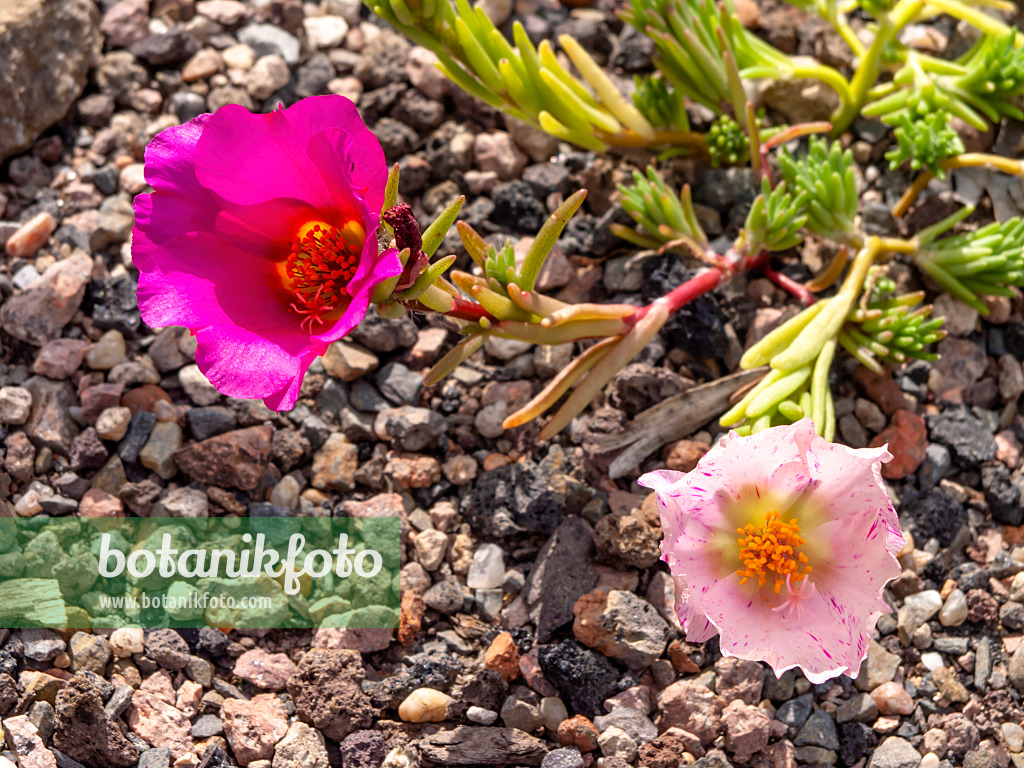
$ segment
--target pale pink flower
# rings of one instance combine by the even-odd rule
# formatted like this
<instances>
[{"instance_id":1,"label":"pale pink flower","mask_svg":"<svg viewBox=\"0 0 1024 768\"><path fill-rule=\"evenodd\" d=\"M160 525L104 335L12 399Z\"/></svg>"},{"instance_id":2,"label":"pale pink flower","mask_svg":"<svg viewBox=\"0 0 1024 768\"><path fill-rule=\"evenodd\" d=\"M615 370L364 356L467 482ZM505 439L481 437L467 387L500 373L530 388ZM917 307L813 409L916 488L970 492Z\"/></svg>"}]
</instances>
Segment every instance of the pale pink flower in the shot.
<instances>
[{"instance_id":1,"label":"pale pink flower","mask_svg":"<svg viewBox=\"0 0 1024 768\"><path fill-rule=\"evenodd\" d=\"M797 666L813 684L843 674L856 678L878 616L890 610L882 599L883 586L901 573L895 556L904 544L897 516L881 479L880 466L892 458L886 448L855 449L828 442L816 434L810 419L772 428L744 438L731 431L688 473L665 470L644 474L638 482L656 491L664 534L661 550L676 584L676 610L691 642L702 642L718 632L723 655L767 662L777 675Z\"/></svg>"}]
</instances>

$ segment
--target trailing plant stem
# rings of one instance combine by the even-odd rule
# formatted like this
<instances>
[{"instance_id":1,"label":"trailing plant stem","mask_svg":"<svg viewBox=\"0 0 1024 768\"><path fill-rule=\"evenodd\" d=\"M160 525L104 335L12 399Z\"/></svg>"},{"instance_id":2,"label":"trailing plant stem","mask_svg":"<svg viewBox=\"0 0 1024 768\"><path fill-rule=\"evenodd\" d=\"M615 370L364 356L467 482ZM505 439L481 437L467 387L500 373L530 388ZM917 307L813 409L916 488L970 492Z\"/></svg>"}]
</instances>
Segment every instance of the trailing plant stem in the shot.
<instances>
[{"instance_id":1,"label":"trailing plant stem","mask_svg":"<svg viewBox=\"0 0 1024 768\"><path fill-rule=\"evenodd\" d=\"M1010 158L987 153L965 153L958 156L947 158L939 162L939 166L946 172L960 168L973 167L979 167L994 170L1024 178L1024 162ZM930 171L925 171L918 176L893 208L892 213L894 217L899 217L905 214L916 199L936 175Z\"/></svg>"},{"instance_id":2,"label":"trailing plant stem","mask_svg":"<svg viewBox=\"0 0 1024 768\"><path fill-rule=\"evenodd\" d=\"M843 101L842 109L833 121L833 135L839 135L850 125L860 112L866 101L870 90L876 83L883 64L882 57L885 50L903 27L912 21L925 6L924 0L900 0L890 13L883 13L878 16L879 29L870 47L858 63L855 74L850 83L849 99Z\"/></svg>"}]
</instances>

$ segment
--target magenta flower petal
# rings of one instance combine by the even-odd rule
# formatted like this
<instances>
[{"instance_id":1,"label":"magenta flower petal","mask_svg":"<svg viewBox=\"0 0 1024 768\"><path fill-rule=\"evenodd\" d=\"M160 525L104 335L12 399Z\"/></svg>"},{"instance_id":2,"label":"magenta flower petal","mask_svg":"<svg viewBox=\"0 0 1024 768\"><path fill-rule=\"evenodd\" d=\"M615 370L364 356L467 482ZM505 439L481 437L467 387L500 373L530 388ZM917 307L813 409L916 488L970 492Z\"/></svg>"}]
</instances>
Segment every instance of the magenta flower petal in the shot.
<instances>
[{"instance_id":1,"label":"magenta flower petal","mask_svg":"<svg viewBox=\"0 0 1024 768\"><path fill-rule=\"evenodd\" d=\"M204 114L184 125L166 129L153 138L147 146L145 153L145 179L155 189L165 190L157 202L150 193L137 196L135 202L136 226L145 229L152 240L159 242L186 232L210 228L215 213L210 195L196 180L194 166L195 147L210 116ZM153 216L154 205L158 209Z\"/></svg>"},{"instance_id":2,"label":"magenta flower petal","mask_svg":"<svg viewBox=\"0 0 1024 768\"><path fill-rule=\"evenodd\" d=\"M677 586L677 612L690 640L705 639L718 631L723 654L768 662L777 674L798 666L813 683L843 674L855 677L866 654L875 620L887 608L880 595L886 583L901 573L894 554L904 545L897 518L881 480L880 465L892 457L885 448L856 450L829 443L816 435L808 419L789 426L769 429L747 438L730 433L688 474L660 470L643 476L639 482L656 492L665 536L661 549Z\"/></svg>"},{"instance_id":3,"label":"magenta flower petal","mask_svg":"<svg viewBox=\"0 0 1024 768\"><path fill-rule=\"evenodd\" d=\"M402 267L393 248L380 253L377 238L387 176L383 151L347 98L328 96L309 99L267 115L255 115L234 104L158 135L147 150L147 179L155 192L137 197L132 259L139 270L139 301L144 320L151 326L184 325L197 336L196 363L218 390L232 397L261 398L273 409L291 408L297 399L303 377L312 360L358 324L368 310L373 291L382 281L401 273Z\"/></svg>"}]
</instances>

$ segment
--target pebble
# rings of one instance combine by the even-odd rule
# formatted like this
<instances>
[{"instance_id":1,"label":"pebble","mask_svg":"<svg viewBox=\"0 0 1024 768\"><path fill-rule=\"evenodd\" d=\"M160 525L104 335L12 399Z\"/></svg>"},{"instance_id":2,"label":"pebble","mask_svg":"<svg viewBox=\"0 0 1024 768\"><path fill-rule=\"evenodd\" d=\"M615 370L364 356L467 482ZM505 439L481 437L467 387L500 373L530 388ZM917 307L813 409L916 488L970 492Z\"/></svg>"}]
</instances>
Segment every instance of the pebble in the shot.
<instances>
[{"instance_id":1,"label":"pebble","mask_svg":"<svg viewBox=\"0 0 1024 768\"><path fill-rule=\"evenodd\" d=\"M169 480L177 473L178 468L174 458L175 453L182 445L183 439L181 427L175 422L157 422L153 428L146 443L138 454L139 462L146 468L151 470L163 479Z\"/></svg>"},{"instance_id":2,"label":"pebble","mask_svg":"<svg viewBox=\"0 0 1024 768\"><path fill-rule=\"evenodd\" d=\"M293 66L299 63L301 44L298 38L279 27L272 24L251 24L240 29L237 36L238 40L251 48L260 56L270 54L276 54L283 58L286 64Z\"/></svg>"},{"instance_id":3,"label":"pebble","mask_svg":"<svg viewBox=\"0 0 1024 768\"><path fill-rule=\"evenodd\" d=\"M325 442L313 458L311 485L320 491L350 491L355 489L355 473L358 466L358 447L347 440L344 435L334 433Z\"/></svg>"},{"instance_id":4,"label":"pebble","mask_svg":"<svg viewBox=\"0 0 1024 768\"><path fill-rule=\"evenodd\" d=\"M274 53L258 58L248 73L246 80L246 86L250 94L257 99L265 99L288 84L291 78L291 73L287 63L283 57Z\"/></svg>"},{"instance_id":5,"label":"pebble","mask_svg":"<svg viewBox=\"0 0 1024 768\"><path fill-rule=\"evenodd\" d=\"M294 510L298 508L301 490L301 486L298 480L292 475L286 475L275 485L270 494L269 500L271 504L288 509Z\"/></svg>"},{"instance_id":6,"label":"pebble","mask_svg":"<svg viewBox=\"0 0 1024 768\"><path fill-rule=\"evenodd\" d=\"M495 710L486 709L475 705L469 707L466 712L466 718L472 722L486 726L492 725L498 719L498 714Z\"/></svg>"},{"instance_id":7,"label":"pebble","mask_svg":"<svg viewBox=\"0 0 1024 768\"><path fill-rule=\"evenodd\" d=\"M25 423L30 415L32 404L32 395L30 391L18 386L5 386L0 389L0 423L11 425L20 425Z\"/></svg>"},{"instance_id":8,"label":"pebble","mask_svg":"<svg viewBox=\"0 0 1024 768\"><path fill-rule=\"evenodd\" d=\"M868 768L919 768L921 761L921 755L906 739L896 736L890 736L877 747L869 759Z\"/></svg>"},{"instance_id":9,"label":"pebble","mask_svg":"<svg viewBox=\"0 0 1024 768\"><path fill-rule=\"evenodd\" d=\"M307 17L303 22L307 41L312 48L327 49L340 46L349 30L349 26L344 18L328 15Z\"/></svg>"},{"instance_id":10,"label":"pebble","mask_svg":"<svg viewBox=\"0 0 1024 768\"><path fill-rule=\"evenodd\" d=\"M552 734L556 732L560 724L568 718L568 710L560 697L542 697L539 707L539 713L548 732Z\"/></svg>"},{"instance_id":11,"label":"pebble","mask_svg":"<svg viewBox=\"0 0 1024 768\"><path fill-rule=\"evenodd\" d=\"M150 744L157 748L166 747L174 757L179 757L192 751L193 747L189 720L186 715L148 691L136 690L132 698L132 704L128 711L127 721L132 731Z\"/></svg>"},{"instance_id":12,"label":"pebble","mask_svg":"<svg viewBox=\"0 0 1024 768\"><path fill-rule=\"evenodd\" d=\"M56 768L56 761L52 752L48 750L39 735L36 727L25 714L15 717L10 717L3 720L2 729L6 744L17 755L19 768Z\"/></svg>"},{"instance_id":13,"label":"pebble","mask_svg":"<svg viewBox=\"0 0 1024 768\"><path fill-rule=\"evenodd\" d=\"M31 258L44 245L45 245L56 228L56 219L48 212L44 211L38 214L18 228L7 240L5 248L8 255L15 258Z\"/></svg>"},{"instance_id":14,"label":"pebble","mask_svg":"<svg viewBox=\"0 0 1024 768\"><path fill-rule=\"evenodd\" d=\"M114 655L119 658L127 658L137 653L142 653L144 649L144 634L142 628L132 627L116 628L108 638Z\"/></svg>"},{"instance_id":15,"label":"pebble","mask_svg":"<svg viewBox=\"0 0 1024 768\"><path fill-rule=\"evenodd\" d=\"M1024 643L1020 643L1010 658L1007 671L1010 682L1018 691L1024 692Z\"/></svg>"},{"instance_id":16,"label":"pebble","mask_svg":"<svg viewBox=\"0 0 1024 768\"><path fill-rule=\"evenodd\" d=\"M98 488L92 488L85 493L80 501L78 512L81 517L123 517L123 504L120 499Z\"/></svg>"},{"instance_id":17,"label":"pebble","mask_svg":"<svg viewBox=\"0 0 1024 768\"><path fill-rule=\"evenodd\" d=\"M925 590L905 598L903 606L899 610L897 616L897 625L901 638L908 640L919 627L937 613L943 607L943 601L938 591L934 590Z\"/></svg>"},{"instance_id":18,"label":"pebble","mask_svg":"<svg viewBox=\"0 0 1024 768\"><path fill-rule=\"evenodd\" d=\"M377 369L379 365L379 359L374 353L362 346L351 342L339 341L331 345L323 357L323 366L328 375L345 381L353 381Z\"/></svg>"},{"instance_id":19,"label":"pebble","mask_svg":"<svg viewBox=\"0 0 1024 768\"><path fill-rule=\"evenodd\" d=\"M268 654L265 650L257 648L244 653L235 661L234 674L260 688L265 690L276 691L284 689L288 680L298 670L285 653Z\"/></svg>"},{"instance_id":20,"label":"pebble","mask_svg":"<svg viewBox=\"0 0 1024 768\"><path fill-rule=\"evenodd\" d=\"M120 331L114 329L106 332L89 349L85 355L85 362L92 370L109 370L123 361L126 354L126 346L124 336Z\"/></svg>"},{"instance_id":21,"label":"pebble","mask_svg":"<svg viewBox=\"0 0 1024 768\"><path fill-rule=\"evenodd\" d=\"M272 768L329 768L330 761L323 736L315 729L303 722L297 721L291 724L284 738L275 745L272 764Z\"/></svg>"},{"instance_id":22,"label":"pebble","mask_svg":"<svg viewBox=\"0 0 1024 768\"><path fill-rule=\"evenodd\" d=\"M930 671L934 671L944 665L944 660L942 654L935 651L921 654L921 663Z\"/></svg>"},{"instance_id":23,"label":"pebble","mask_svg":"<svg viewBox=\"0 0 1024 768\"><path fill-rule=\"evenodd\" d=\"M1001 730L1007 749L1012 753L1020 753L1024 748L1024 729L1018 723L1010 722L1004 722L1001 726Z\"/></svg>"},{"instance_id":24,"label":"pebble","mask_svg":"<svg viewBox=\"0 0 1024 768\"><path fill-rule=\"evenodd\" d=\"M928 435L924 418L911 411L899 410L893 415L891 425L879 432L869 445L874 448L887 444L894 459L882 466L882 476L887 479L900 479L914 473L921 465L925 458Z\"/></svg>"},{"instance_id":25,"label":"pebble","mask_svg":"<svg viewBox=\"0 0 1024 768\"><path fill-rule=\"evenodd\" d=\"M435 529L429 529L418 533L414 544L418 562L429 572L437 570L444 558L448 543L448 538L444 533Z\"/></svg>"},{"instance_id":26,"label":"pebble","mask_svg":"<svg viewBox=\"0 0 1024 768\"><path fill-rule=\"evenodd\" d=\"M968 605L964 592L959 589L953 589L946 598L939 612L939 621L943 626L952 627L960 626L966 621L968 614Z\"/></svg>"},{"instance_id":27,"label":"pebble","mask_svg":"<svg viewBox=\"0 0 1024 768\"><path fill-rule=\"evenodd\" d=\"M908 715L914 712L914 704L913 700L901 684L894 682L887 682L880 685L871 692L871 696L875 703L881 715Z\"/></svg>"},{"instance_id":28,"label":"pebble","mask_svg":"<svg viewBox=\"0 0 1024 768\"><path fill-rule=\"evenodd\" d=\"M473 457L465 454L461 454L448 459L442 466L442 471L444 475L453 485L460 486L466 485L472 482L477 475L478 469L478 463Z\"/></svg>"},{"instance_id":29,"label":"pebble","mask_svg":"<svg viewBox=\"0 0 1024 768\"><path fill-rule=\"evenodd\" d=\"M503 703L500 712L500 718L507 727L512 728L528 733L532 732L544 724L539 708L539 698L535 692L526 688L518 687L513 689L513 694L508 696Z\"/></svg>"},{"instance_id":30,"label":"pebble","mask_svg":"<svg viewBox=\"0 0 1024 768\"><path fill-rule=\"evenodd\" d=\"M237 44L229 47L221 52L221 57L225 64L230 69L236 69L242 71L247 71L251 69L255 62L256 58L254 51L247 45L241 44Z\"/></svg>"},{"instance_id":31,"label":"pebble","mask_svg":"<svg viewBox=\"0 0 1024 768\"><path fill-rule=\"evenodd\" d=\"M472 589L493 589L501 586L504 580L505 571L504 552L500 546L488 543L480 546L474 553L466 580L467 586Z\"/></svg>"},{"instance_id":32,"label":"pebble","mask_svg":"<svg viewBox=\"0 0 1024 768\"><path fill-rule=\"evenodd\" d=\"M494 439L500 437L504 432L503 422L509 414L509 408L507 402L497 402L481 408L474 417L474 422L477 432L485 438Z\"/></svg>"},{"instance_id":33,"label":"pebble","mask_svg":"<svg viewBox=\"0 0 1024 768\"><path fill-rule=\"evenodd\" d=\"M501 632L494 639L485 651L484 664L487 669L494 669L501 673L506 681L511 681L518 677L520 672L519 667L520 655L510 632Z\"/></svg>"},{"instance_id":34,"label":"pebble","mask_svg":"<svg viewBox=\"0 0 1024 768\"><path fill-rule=\"evenodd\" d=\"M619 728L612 726L605 730L598 738L598 744L603 754L609 758L615 758L630 763L637 757L637 744L626 732Z\"/></svg>"},{"instance_id":35,"label":"pebble","mask_svg":"<svg viewBox=\"0 0 1024 768\"><path fill-rule=\"evenodd\" d=\"M610 591L596 590L579 598L573 609L574 614L573 633L579 641L612 658L619 659L632 669L640 669L651 664L660 657L665 648L671 633L669 626L654 607L632 592L615 589Z\"/></svg>"},{"instance_id":36,"label":"pebble","mask_svg":"<svg viewBox=\"0 0 1024 768\"><path fill-rule=\"evenodd\" d=\"M528 161L527 157L516 145L509 134L501 131L495 131L488 133L481 133L476 136L473 149L475 161L480 171L494 171L499 178L505 181L518 178ZM487 341L499 341L495 336ZM527 349L533 345L527 345ZM508 340L499 340L503 342Z\"/></svg>"},{"instance_id":37,"label":"pebble","mask_svg":"<svg viewBox=\"0 0 1024 768\"><path fill-rule=\"evenodd\" d=\"M66 649L66 643L54 630L28 628L21 631L21 638L24 648L23 652L26 658L40 662L49 660Z\"/></svg>"},{"instance_id":38,"label":"pebble","mask_svg":"<svg viewBox=\"0 0 1024 768\"><path fill-rule=\"evenodd\" d=\"M100 439L112 441L120 441L127 433L132 416L129 408L118 406L104 409L97 418L95 427Z\"/></svg>"},{"instance_id":39,"label":"pebble","mask_svg":"<svg viewBox=\"0 0 1024 768\"><path fill-rule=\"evenodd\" d=\"M401 719L407 722L421 723L426 722L443 722L447 717L447 710L453 698L442 692L431 688L420 688L415 690L406 697L398 707L398 713Z\"/></svg>"},{"instance_id":40,"label":"pebble","mask_svg":"<svg viewBox=\"0 0 1024 768\"><path fill-rule=\"evenodd\" d=\"M57 380L69 379L80 366L90 345L87 341L77 339L59 338L46 343L40 351L33 363L32 372Z\"/></svg>"},{"instance_id":41,"label":"pebble","mask_svg":"<svg viewBox=\"0 0 1024 768\"><path fill-rule=\"evenodd\" d=\"M206 494L198 489L187 487L180 487L167 492L154 507L154 516L163 516L194 519L209 516L209 502Z\"/></svg>"},{"instance_id":42,"label":"pebble","mask_svg":"<svg viewBox=\"0 0 1024 768\"><path fill-rule=\"evenodd\" d=\"M255 760L268 759L273 756L275 745L287 734L289 726L288 713L280 699L275 694L257 694L250 700L230 698L225 700L221 709L221 717L225 735L239 763L246 766Z\"/></svg>"},{"instance_id":43,"label":"pebble","mask_svg":"<svg viewBox=\"0 0 1024 768\"><path fill-rule=\"evenodd\" d=\"M195 12L226 26L235 26L245 18L248 12L246 5L238 0L201 0L195 4Z\"/></svg>"},{"instance_id":44,"label":"pebble","mask_svg":"<svg viewBox=\"0 0 1024 768\"><path fill-rule=\"evenodd\" d=\"M220 400L220 394L195 364L183 367L178 373L178 379L182 387L194 404L201 406L211 406Z\"/></svg>"},{"instance_id":45,"label":"pebble","mask_svg":"<svg viewBox=\"0 0 1024 768\"><path fill-rule=\"evenodd\" d=\"M220 72L223 64L220 54L216 50L209 48L205 48L198 51L182 68L182 79L186 82L193 82L207 79Z\"/></svg>"}]
</instances>

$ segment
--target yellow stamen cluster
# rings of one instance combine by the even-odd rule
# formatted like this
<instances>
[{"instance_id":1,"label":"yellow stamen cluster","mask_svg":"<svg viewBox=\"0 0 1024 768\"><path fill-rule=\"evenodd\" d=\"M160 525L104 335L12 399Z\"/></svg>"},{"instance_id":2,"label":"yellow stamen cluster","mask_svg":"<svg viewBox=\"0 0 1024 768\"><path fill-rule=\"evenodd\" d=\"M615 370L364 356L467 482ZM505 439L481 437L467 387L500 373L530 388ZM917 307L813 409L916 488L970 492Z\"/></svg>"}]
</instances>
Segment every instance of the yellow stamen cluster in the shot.
<instances>
[{"instance_id":1,"label":"yellow stamen cluster","mask_svg":"<svg viewBox=\"0 0 1024 768\"><path fill-rule=\"evenodd\" d=\"M775 574L773 589L778 594L788 575L794 582L803 579L812 569L805 554L797 552L797 548L807 543L800 533L800 528L795 518L783 523L779 513L773 510L767 513L764 523L757 528L753 523L738 529L739 559L743 567L736 572L741 578L740 585L745 584L748 579L756 578L759 586L765 585L771 572Z\"/></svg>"}]
</instances>

